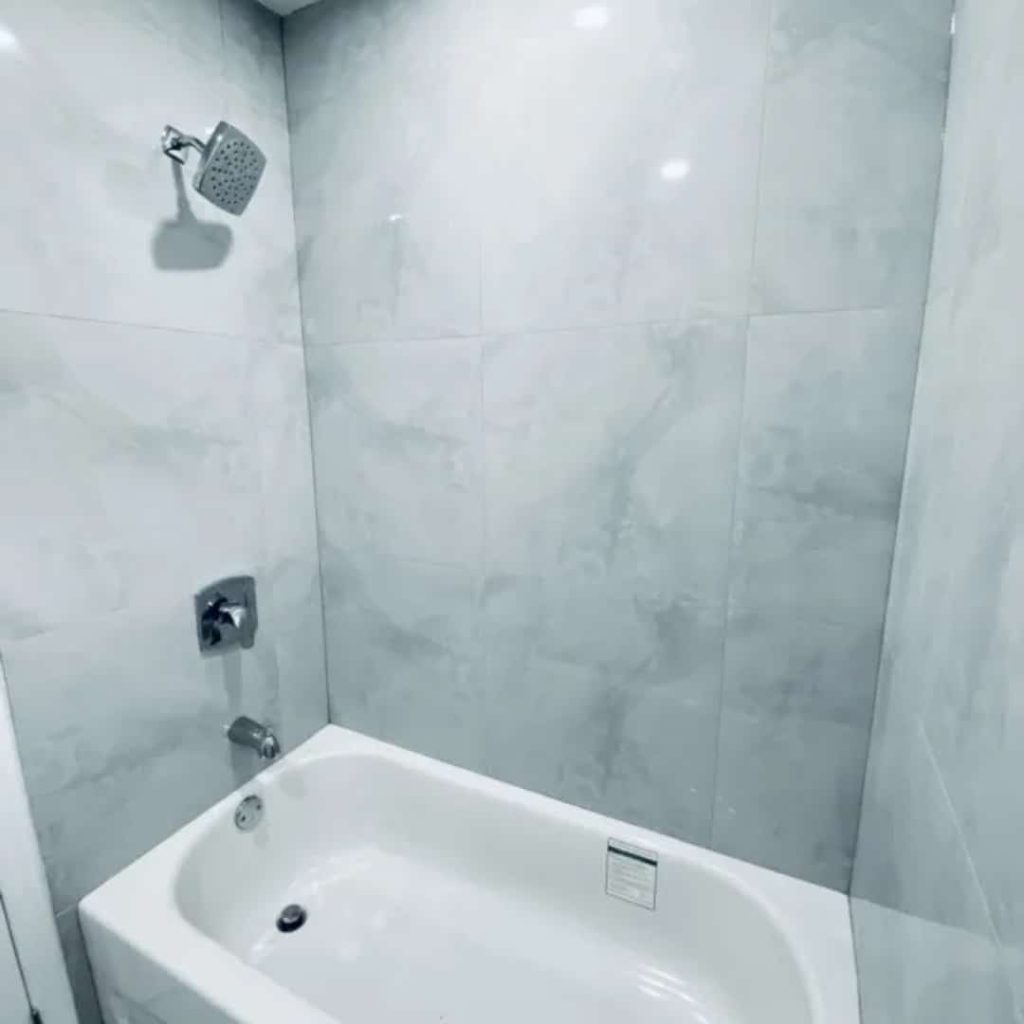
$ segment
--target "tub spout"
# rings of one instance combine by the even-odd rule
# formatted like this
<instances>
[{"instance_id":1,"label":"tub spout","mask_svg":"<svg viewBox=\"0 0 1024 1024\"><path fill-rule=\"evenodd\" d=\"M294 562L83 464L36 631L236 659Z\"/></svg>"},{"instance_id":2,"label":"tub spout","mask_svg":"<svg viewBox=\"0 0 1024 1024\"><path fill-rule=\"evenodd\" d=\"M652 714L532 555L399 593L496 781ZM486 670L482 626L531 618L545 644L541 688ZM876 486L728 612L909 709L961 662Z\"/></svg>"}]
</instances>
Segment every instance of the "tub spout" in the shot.
<instances>
[{"instance_id":1,"label":"tub spout","mask_svg":"<svg viewBox=\"0 0 1024 1024\"><path fill-rule=\"evenodd\" d=\"M263 725L246 716L240 716L228 728L227 733L228 739L233 743L255 750L262 760L272 760L279 756L281 750L279 742L269 726Z\"/></svg>"}]
</instances>

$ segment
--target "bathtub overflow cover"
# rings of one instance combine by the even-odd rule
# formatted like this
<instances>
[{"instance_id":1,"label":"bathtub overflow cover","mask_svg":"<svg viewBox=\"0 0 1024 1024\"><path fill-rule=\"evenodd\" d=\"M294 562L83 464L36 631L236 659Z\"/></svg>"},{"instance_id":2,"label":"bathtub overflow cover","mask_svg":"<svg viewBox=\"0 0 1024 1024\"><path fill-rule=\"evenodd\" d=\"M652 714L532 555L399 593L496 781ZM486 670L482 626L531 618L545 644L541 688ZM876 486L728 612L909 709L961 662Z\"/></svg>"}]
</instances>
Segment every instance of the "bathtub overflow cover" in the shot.
<instances>
[{"instance_id":1,"label":"bathtub overflow cover","mask_svg":"<svg viewBox=\"0 0 1024 1024\"><path fill-rule=\"evenodd\" d=\"M234 815L234 822L239 831L248 832L254 829L260 822L263 812L263 803L260 797L253 794L243 799L236 809Z\"/></svg>"},{"instance_id":2,"label":"bathtub overflow cover","mask_svg":"<svg viewBox=\"0 0 1024 1024\"><path fill-rule=\"evenodd\" d=\"M297 904L292 904L285 907L278 916L276 924L279 931L285 933L290 933L295 931L302 927L307 918L307 913L304 907Z\"/></svg>"}]
</instances>

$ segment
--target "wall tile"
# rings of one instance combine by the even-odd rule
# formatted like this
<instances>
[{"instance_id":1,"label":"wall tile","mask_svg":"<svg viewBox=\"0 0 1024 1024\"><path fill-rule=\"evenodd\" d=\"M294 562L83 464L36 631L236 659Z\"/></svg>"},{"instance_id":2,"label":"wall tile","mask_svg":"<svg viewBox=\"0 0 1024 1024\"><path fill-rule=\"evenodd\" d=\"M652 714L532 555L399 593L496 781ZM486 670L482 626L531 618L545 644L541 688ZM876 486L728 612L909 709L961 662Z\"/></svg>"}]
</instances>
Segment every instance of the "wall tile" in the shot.
<instances>
[{"instance_id":1,"label":"wall tile","mask_svg":"<svg viewBox=\"0 0 1024 1024\"><path fill-rule=\"evenodd\" d=\"M482 510L480 451L480 342L448 340L412 345L365 345L309 349L308 353L319 507L324 536L333 544L347 548L369 547L404 559L477 567L481 556Z\"/></svg>"},{"instance_id":2,"label":"wall tile","mask_svg":"<svg viewBox=\"0 0 1024 1024\"><path fill-rule=\"evenodd\" d=\"M1 198L0 324L5 356L0 367L0 470L5 488L4 530L0 531L0 631L22 760L82 1022L100 1020L74 907L81 896L254 773L255 757L225 744L223 726L242 711L273 723L288 749L327 721L319 579L279 19L243 0L112 0L83 13L73 0L41 4L13 0L4 7L0 91L18 101L0 105L0 127L19 154ZM251 134L270 159L265 176L244 219L223 216L190 190L191 168L177 169L159 152L159 133L167 122L201 136L224 117ZM262 626L254 650L204 660L196 650L191 595L199 585L239 571L256 574Z\"/></svg>"},{"instance_id":3,"label":"wall tile","mask_svg":"<svg viewBox=\"0 0 1024 1024\"><path fill-rule=\"evenodd\" d=\"M483 378L487 563L494 570L560 576L582 580L660 580L675 592L714 602L723 599L743 369L743 324L737 320L522 336L485 344Z\"/></svg>"},{"instance_id":4,"label":"wall tile","mask_svg":"<svg viewBox=\"0 0 1024 1024\"><path fill-rule=\"evenodd\" d=\"M767 610L731 613L727 634L723 702L736 710L765 717L796 716L868 729L871 721L881 638L880 626L830 623Z\"/></svg>"},{"instance_id":5,"label":"wall tile","mask_svg":"<svg viewBox=\"0 0 1024 1024\"><path fill-rule=\"evenodd\" d=\"M295 209L304 292L304 327L307 344L449 336L480 333L479 238L479 194L483 153L473 132L474 76L475 5L358 2L330 5L296 15L286 22L290 117L297 188Z\"/></svg>"},{"instance_id":6,"label":"wall tile","mask_svg":"<svg viewBox=\"0 0 1024 1024\"><path fill-rule=\"evenodd\" d=\"M334 581L328 618L333 713L338 720L549 794L708 843L723 680L736 763L722 776L737 820L724 828L734 851L841 888L848 878L901 480L931 226L945 85L949 11L944 1L857 4L820 0L668 3L646 0L620 8L552 2L360 1L315 5L286 20L285 48L321 530ZM756 317L746 338L750 305L765 313L851 309L847 314ZM814 811L780 836L772 822L799 818L804 802ZM757 753L741 759L741 732Z\"/></svg>"},{"instance_id":7,"label":"wall tile","mask_svg":"<svg viewBox=\"0 0 1024 1024\"><path fill-rule=\"evenodd\" d=\"M1021 1018L1015 1012L1010 988L998 967L997 951L990 936L959 928L954 928L854 897L852 901L863 1020L872 1024L932 1024L937 1021L984 1021L988 1024L1019 1024ZM972 913L984 914L984 904L978 892L969 892L963 897L973 900Z\"/></svg>"},{"instance_id":8,"label":"wall tile","mask_svg":"<svg viewBox=\"0 0 1024 1024\"><path fill-rule=\"evenodd\" d=\"M337 547L322 539L331 716L335 722L438 758L476 769L482 764L482 735L479 725L484 701L479 665L479 585L476 577L462 568L404 561L367 549L353 551Z\"/></svg>"},{"instance_id":9,"label":"wall tile","mask_svg":"<svg viewBox=\"0 0 1024 1024\"><path fill-rule=\"evenodd\" d=\"M275 204L272 231L254 231L254 220L269 215L269 189L261 188L246 218L237 220L216 210L190 189L191 170L178 168L159 151L159 135L167 122L200 135L226 114L227 101L219 5L215 0L192 0L172 5L113 0L84 21L74 0L42 4L16 0L4 9L5 27L14 40L13 52L0 69L0 91L19 100L0 111L0 127L21 157L12 163L0 207L0 217L7 227L0 242L0 257L6 269L0 288L0 309L237 335L261 336L270 324L295 326L293 224L289 208ZM287 172L279 160L267 170L268 182Z\"/></svg>"},{"instance_id":10,"label":"wall tile","mask_svg":"<svg viewBox=\"0 0 1024 1024\"><path fill-rule=\"evenodd\" d=\"M631 590L618 583L572 583L562 580L493 575L486 581L482 612L483 668L488 700L483 712L486 772L556 797L699 842L707 842L714 766L715 729L720 689L723 628L721 611L640 587Z\"/></svg>"},{"instance_id":11,"label":"wall tile","mask_svg":"<svg viewBox=\"0 0 1024 1024\"><path fill-rule=\"evenodd\" d=\"M219 0L222 28L224 73L226 84L242 89L269 116L285 127L287 123L284 68L282 44L282 19L254 0Z\"/></svg>"},{"instance_id":12,"label":"wall tile","mask_svg":"<svg viewBox=\"0 0 1024 1024\"><path fill-rule=\"evenodd\" d=\"M259 544L259 500L254 460L244 441L251 348L242 340L9 314L2 316L5 356L0 370L3 426L0 456L3 478L12 495L1 540L5 573L0 629L5 638L29 635L102 613L154 605L170 594L189 596L215 567L253 564ZM211 524L231 522L231 530L211 529Z\"/></svg>"},{"instance_id":13,"label":"wall tile","mask_svg":"<svg viewBox=\"0 0 1024 1024\"><path fill-rule=\"evenodd\" d=\"M1024 877L1016 856L1024 807L1016 784L1024 761L1018 690L1024 643L1020 621L1024 598L1024 482L1018 450L1024 423L1019 385L1024 369L1019 339L1019 270L1024 254L1024 219L1020 209L1019 178L1024 146L1010 129L1024 96L1024 11L1019 4L958 5L944 176L938 219L932 292L928 304L878 708L853 893L866 1022L932 1018L942 1008L942 1019L1018 1021L1024 1001ZM893 927L878 904L894 908L904 923ZM894 977L892 962L908 965L902 976Z\"/></svg>"},{"instance_id":14,"label":"wall tile","mask_svg":"<svg viewBox=\"0 0 1024 1024\"><path fill-rule=\"evenodd\" d=\"M307 683L267 669L278 660L273 637L261 633L253 650L204 659L196 648L190 594L186 591L174 606L148 612L127 610L7 645L5 656L20 751L55 906L62 910L249 777L261 766L253 754L229 747L223 727L243 712L278 725L282 742L289 749L322 723L302 714L301 694ZM300 666L314 680L322 678L322 662ZM295 696L292 718L281 714ZM110 823L120 822L114 839ZM116 725L110 717L113 706L117 708Z\"/></svg>"},{"instance_id":15,"label":"wall tile","mask_svg":"<svg viewBox=\"0 0 1024 1024\"><path fill-rule=\"evenodd\" d=\"M783 516L795 504L804 504L846 516L869 516L894 522L898 509L907 434L916 372L921 315L891 310L754 318L750 322L744 412L744 430L740 464L740 485L760 511Z\"/></svg>"},{"instance_id":16,"label":"wall tile","mask_svg":"<svg viewBox=\"0 0 1024 1024\"><path fill-rule=\"evenodd\" d=\"M775 5L766 100L754 288L755 307L769 313L917 304L923 300L928 272L945 102L951 4L847 0L783 0Z\"/></svg>"},{"instance_id":17,"label":"wall tile","mask_svg":"<svg viewBox=\"0 0 1024 1024\"><path fill-rule=\"evenodd\" d=\"M892 554L895 525L874 519L838 515L809 507L800 508L784 521L758 517L754 501L737 521L731 571L731 606L738 611L780 611L810 619L880 626L883 618Z\"/></svg>"},{"instance_id":18,"label":"wall tile","mask_svg":"<svg viewBox=\"0 0 1024 1024\"><path fill-rule=\"evenodd\" d=\"M492 28L483 35L487 58L478 81L480 149L491 176L483 193L482 290L484 330L499 332L675 319L695 313L745 313L755 215L755 184L769 3L758 0L729 5L700 0L682 6L647 0L614 7L583 7L567 0L551 3L532 1L513 5L493 3Z\"/></svg>"},{"instance_id":19,"label":"wall tile","mask_svg":"<svg viewBox=\"0 0 1024 1024\"><path fill-rule=\"evenodd\" d=\"M849 885L868 736L866 729L790 716L753 716L725 708L721 717L712 846L720 851L841 890Z\"/></svg>"}]
</instances>

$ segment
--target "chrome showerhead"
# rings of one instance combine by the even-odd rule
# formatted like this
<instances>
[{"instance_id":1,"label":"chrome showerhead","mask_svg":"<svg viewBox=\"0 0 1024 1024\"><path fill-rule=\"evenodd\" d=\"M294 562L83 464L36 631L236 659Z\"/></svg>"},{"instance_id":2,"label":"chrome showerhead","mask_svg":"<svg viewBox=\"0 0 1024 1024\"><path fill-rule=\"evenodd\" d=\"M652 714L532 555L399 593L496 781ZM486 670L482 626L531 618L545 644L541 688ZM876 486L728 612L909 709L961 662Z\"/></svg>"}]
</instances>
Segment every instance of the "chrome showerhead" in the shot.
<instances>
[{"instance_id":1,"label":"chrome showerhead","mask_svg":"<svg viewBox=\"0 0 1024 1024\"><path fill-rule=\"evenodd\" d=\"M164 153L182 165L186 162L188 148L194 148L201 153L200 162L193 179L193 187L205 198L221 209L236 215L243 213L258 185L266 164L266 158L257 145L235 126L221 120L205 144L171 126L165 127L161 140Z\"/></svg>"}]
</instances>

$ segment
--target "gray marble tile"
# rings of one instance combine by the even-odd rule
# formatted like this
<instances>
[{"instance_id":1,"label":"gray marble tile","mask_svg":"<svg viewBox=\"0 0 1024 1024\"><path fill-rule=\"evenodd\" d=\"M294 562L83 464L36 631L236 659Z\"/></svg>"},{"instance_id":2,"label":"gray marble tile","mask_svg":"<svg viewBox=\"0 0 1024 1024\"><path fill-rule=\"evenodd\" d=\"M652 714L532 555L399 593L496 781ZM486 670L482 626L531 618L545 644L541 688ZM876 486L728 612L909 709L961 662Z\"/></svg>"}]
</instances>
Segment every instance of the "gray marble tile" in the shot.
<instances>
[{"instance_id":1,"label":"gray marble tile","mask_svg":"<svg viewBox=\"0 0 1024 1024\"><path fill-rule=\"evenodd\" d=\"M756 177L769 4L758 0L726 5L700 0L682 5L646 0L615 7L532 0L517 4L491 3L492 23L482 42L486 54L477 83L481 115L475 127L490 175L483 199L482 272L483 328L488 331L509 331L675 319L695 313L745 313L755 215Z\"/></svg>"},{"instance_id":2,"label":"gray marble tile","mask_svg":"<svg viewBox=\"0 0 1024 1024\"><path fill-rule=\"evenodd\" d=\"M125 610L5 646L4 656L19 747L55 906L59 912L252 775L260 766L253 754L230 747L224 737L224 726L242 712L280 727L286 749L307 736L308 728L292 736L294 721L282 716L281 709L288 705L293 681L267 669L267 662L277 657L271 637L262 632L254 649L205 660L195 647L193 613L187 591L175 606L152 612Z\"/></svg>"},{"instance_id":3,"label":"gray marble tile","mask_svg":"<svg viewBox=\"0 0 1024 1024\"><path fill-rule=\"evenodd\" d=\"M453 565L478 566L481 553L482 513L480 450L480 342L473 340L449 340L411 344L312 347L307 353L321 531L330 543L347 549L369 547L399 558Z\"/></svg>"},{"instance_id":4,"label":"gray marble tile","mask_svg":"<svg viewBox=\"0 0 1024 1024\"><path fill-rule=\"evenodd\" d=\"M968 1021L984 1021L988 1024L1020 1024L1006 978L999 968L998 949L992 936L943 924L856 898L852 902L860 981L861 1013L866 1024L957 1024ZM967 895L975 914L984 914L984 904L976 890Z\"/></svg>"},{"instance_id":5,"label":"gray marble tile","mask_svg":"<svg viewBox=\"0 0 1024 1024\"><path fill-rule=\"evenodd\" d=\"M103 1024L87 953L78 918L77 909L72 907L57 915L57 927L74 996L78 1024Z\"/></svg>"},{"instance_id":6,"label":"gray marble tile","mask_svg":"<svg viewBox=\"0 0 1024 1024\"><path fill-rule=\"evenodd\" d=\"M159 130L170 120L186 131L202 134L225 115L227 96L219 6L216 0L186 0L179 4L113 0L83 19L74 0L43 4L14 0L3 11L13 53L0 70L3 93L20 98L2 113L4 134L21 157L12 163L0 205L0 217L7 228L0 239L0 258L7 270L0 284L0 309L257 337L289 316L294 330L294 228L290 205L270 201L270 188L255 197L252 216L240 221L220 213L194 193L182 172L159 151ZM273 231L252 230L256 209L275 223ZM278 158L268 169L268 183L286 171Z\"/></svg>"},{"instance_id":7,"label":"gray marble tile","mask_svg":"<svg viewBox=\"0 0 1024 1024\"><path fill-rule=\"evenodd\" d=\"M330 5L289 18L285 33L300 269L304 292L303 315L308 344L450 336L480 333L479 212L483 152L475 135L475 6L444 3L426 5L391 0L382 4L364 2Z\"/></svg>"},{"instance_id":8,"label":"gray marble tile","mask_svg":"<svg viewBox=\"0 0 1024 1024\"><path fill-rule=\"evenodd\" d=\"M1023 805L1016 783L1024 762L1018 680L1024 652L1020 615L1024 600L1021 518L1024 507L1024 480L1016 453L1024 424L1019 385L1024 369L1019 340L1019 271L1024 254L1024 221L1020 218L1019 175L1024 145L1008 130L1024 97L1024 14L1019 5L965 3L959 7L932 291L928 303L890 614L887 628L880 699L858 857L857 890L913 916L894 927L868 902L856 907L867 1020L911 1019L910 1010L948 1000L945 1019L1018 1020L1024 999L1024 880L1017 854ZM930 759L928 786L920 782L906 734L921 736ZM908 965L902 976L893 974L892 960Z\"/></svg>"},{"instance_id":9,"label":"gray marble tile","mask_svg":"<svg viewBox=\"0 0 1024 1024\"><path fill-rule=\"evenodd\" d=\"M742 321L720 321L521 336L485 343L483 372L486 530L486 558L491 571L560 576L580 580L661 580L677 592L711 602L723 600L742 384L744 335Z\"/></svg>"},{"instance_id":10,"label":"gray marble tile","mask_svg":"<svg viewBox=\"0 0 1024 1024\"><path fill-rule=\"evenodd\" d=\"M680 702L710 713L716 711L721 685L724 624L721 607L696 603L655 586L612 583L574 583L562 579L495 575L486 578L483 596L483 635L492 671L517 676L523 659L574 664L589 669L613 685L638 687L672 687Z\"/></svg>"},{"instance_id":11,"label":"gray marble tile","mask_svg":"<svg viewBox=\"0 0 1024 1024\"><path fill-rule=\"evenodd\" d=\"M755 264L754 306L766 312L844 309L920 303L927 282L945 103L951 4L844 0L781 0L774 11L766 102Z\"/></svg>"},{"instance_id":12,"label":"gray marble tile","mask_svg":"<svg viewBox=\"0 0 1024 1024\"><path fill-rule=\"evenodd\" d=\"M894 525L871 517L842 516L809 506L798 507L785 519L760 518L754 501L737 520L731 566L730 602L733 610L749 612L780 612L806 618L878 628L883 620L892 556Z\"/></svg>"},{"instance_id":13,"label":"gray marble tile","mask_svg":"<svg viewBox=\"0 0 1024 1024\"><path fill-rule=\"evenodd\" d=\"M723 622L720 609L692 604L645 588L630 589L617 584L571 583L561 580L492 575L485 583L482 613L483 669L487 701L482 711L486 744L485 771L503 779L607 814L703 843L709 834L715 746L715 726L720 691Z\"/></svg>"},{"instance_id":14,"label":"gray marble tile","mask_svg":"<svg viewBox=\"0 0 1024 1024\"><path fill-rule=\"evenodd\" d=\"M326 542L322 545L331 717L335 722L440 759L479 770L483 755L481 723L484 701L479 664L479 585L475 575L462 568L403 561L369 550L351 552Z\"/></svg>"},{"instance_id":15,"label":"gray marble tile","mask_svg":"<svg viewBox=\"0 0 1024 1024\"><path fill-rule=\"evenodd\" d=\"M897 311L867 311L808 315L756 317L750 321L739 488L756 493L759 512L783 515L795 504L807 504L843 515L870 516L894 522L899 503L920 336L920 314Z\"/></svg>"},{"instance_id":16,"label":"gray marble tile","mask_svg":"<svg viewBox=\"0 0 1024 1024\"><path fill-rule=\"evenodd\" d=\"M838 624L798 617L785 612L733 612L729 618L726 646L723 700L726 706L752 715L779 716L791 715L867 729L871 726L881 639L880 625Z\"/></svg>"},{"instance_id":17,"label":"gray marble tile","mask_svg":"<svg viewBox=\"0 0 1024 1024\"><path fill-rule=\"evenodd\" d=\"M532 652L517 660L503 662L500 654L488 652L486 663L488 702L484 710L485 772L503 780L602 813L698 843L708 842L714 772L714 714L691 703L671 685L648 687L616 682L613 676L589 666L551 660Z\"/></svg>"},{"instance_id":18,"label":"gray marble tile","mask_svg":"<svg viewBox=\"0 0 1024 1024\"><path fill-rule=\"evenodd\" d=\"M849 886L868 737L867 729L791 716L754 716L726 708L721 717L712 846L719 851L846 892Z\"/></svg>"},{"instance_id":19,"label":"gray marble tile","mask_svg":"<svg viewBox=\"0 0 1024 1024\"><path fill-rule=\"evenodd\" d=\"M905 726L877 727L873 733L852 891L857 898L954 929L982 932L990 929L986 913L978 913L973 891L974 870L942 779L920 723Z\"/></svg>"},{"instance_id":20,"label":"gray marble tile","mask_svg":"<svg viewBox=\"0 0 1024 1024\"><path fill-rule=\"evenodd\" d=\"M0 588L3 638L28 635L102 613L147 606L173 595L190 595L215 565L248 565L258 560L259 514L253 456L244 442L251 347L239 340L18 315L3 315L4 358L0 373L0 467L10 495L0 547L7 572ZM216 523L231 523L231 529L210 529Z\"/></svg>"},{"instance_id":21,"label":"gray marble tile","mask_svg":"<svg viewBox=\"0 0 1024 1024\"><path fill-rule=\"evenodd\" d=\"M283 20L256 0L219 0L223 39L224 76L227 83L245 91L254 103L285 127L287 118L282 38Z\"/></svg>"}]
</instances>

